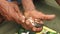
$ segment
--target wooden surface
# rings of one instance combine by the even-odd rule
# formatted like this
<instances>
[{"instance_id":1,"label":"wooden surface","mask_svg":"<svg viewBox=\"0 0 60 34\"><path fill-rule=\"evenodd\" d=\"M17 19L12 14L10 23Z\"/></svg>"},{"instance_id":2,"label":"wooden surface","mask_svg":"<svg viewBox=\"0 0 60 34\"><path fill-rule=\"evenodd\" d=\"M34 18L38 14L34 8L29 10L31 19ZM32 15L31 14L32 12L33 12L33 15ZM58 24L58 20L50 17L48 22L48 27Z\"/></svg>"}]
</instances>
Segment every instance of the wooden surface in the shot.
<instances>
[{"instance_id":1,"label":"wooden surface","mask_svg":"<svg viewBox=\"0 0 60 34\"><path fill-rule=\"evenodd\" d=\"M56 14L56 18L52 21L45 21L45 25L59 32L60 32L60 26L59 28L60 24L60 6L53 0L45 0L46 3L42 3L44 4L40 3L42 4L38 3L34 4L36 5L37 10L44 12L42 13L51 14ZM18 31L19 27L19 25L14 22L9 22L5 21L4 23L0 24L0 34L13 34Z\"/></svg>"}]
</instances>

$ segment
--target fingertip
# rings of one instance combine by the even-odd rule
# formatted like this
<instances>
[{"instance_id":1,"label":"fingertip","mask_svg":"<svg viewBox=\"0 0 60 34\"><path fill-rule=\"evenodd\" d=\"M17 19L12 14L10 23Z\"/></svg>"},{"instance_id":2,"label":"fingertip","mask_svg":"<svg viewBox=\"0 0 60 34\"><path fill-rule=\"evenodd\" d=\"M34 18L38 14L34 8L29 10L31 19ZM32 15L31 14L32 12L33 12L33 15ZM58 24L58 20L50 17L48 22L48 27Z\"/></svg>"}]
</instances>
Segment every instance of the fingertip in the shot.
<instances>
[{"instance_id":1,"label":"fingertip","mask_svg":"<svg viewBox=\"0 0 60 34\"><path fill-rule=\"evenodd\" d=\"M45 15L44 19L47 20L51 20L55 18L57 16L53 14L54 15Z\"/></svg>"}]
</instances>

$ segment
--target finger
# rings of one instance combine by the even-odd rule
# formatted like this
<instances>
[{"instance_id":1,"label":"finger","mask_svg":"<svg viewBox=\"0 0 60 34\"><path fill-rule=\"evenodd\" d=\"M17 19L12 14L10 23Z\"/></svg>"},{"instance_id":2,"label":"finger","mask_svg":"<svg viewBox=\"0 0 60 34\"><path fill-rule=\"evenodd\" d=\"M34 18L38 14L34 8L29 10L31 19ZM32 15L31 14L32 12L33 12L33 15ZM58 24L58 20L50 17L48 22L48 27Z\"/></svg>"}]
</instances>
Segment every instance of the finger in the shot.
<instances>
[{"instance_id":1,"label":"finger","mask_svg":"<svg viewBox=\"0 0 60 34\"><path fill-rule=\"evenodd\" d=\"M42 20L40 20L39 24L44 24Z\"/></svg>"},{"instance_id":2,"label":"finger","mask_svg":"<svg viewBox=\"0 0 60 34\"><path fill-rule=\"evenodd\" d=\"M36 32L38 32L42 31L43 28L42 27L40 28L36 28Z\"/></svg>"},{"instance_id":3,"label":"finger","mask_svg":"<svg viewBox=\"0 0 60 34\"><path fill-rule=\"evenodd\" d=\"M21 24L23 28L26 28L24 29L29 30L29 27L24 23L25 24Z\"/></svg>"},{"instance_id":4,"label":"finger","mask_svg":"<svg viewBox=\"0 0 60 34\"><path fill-rule=\"evenodd\" d=\"M42 15L42 18L39 19L47 20L51 20L55 18L55 15L44 15L43 17Z\"/></svg>"},{"instance_id":5,"label":"finger","mask_svg":"<svg viewBox=\"0 0 60 34\"><path fill-rule=\"evenodd\" d=\"M26 20L26 25L30 28L34 27L33 26L29 20Z\"/></svg>"},{"instance_id":6,"label":"finger","mask_svg":"<svg viewBox=\"0 0 60 34\"><path fill-rule=\"evenodd\" d=\"M42 27L38 28L34 27L33 26L32 31L37 32L43 31L42 30L43 28Z\"/></svg>"},{"instance_id":7,"label":"finger","mask_svg":"<svg viewBox=\"0 0 60 34\"><path fill-rule=\"evenodd\" d=\"M33 27L32 30L36 32L40 32L43 28L43 24L42 26L43 22L44 21L40 21L36 26L37 27Z\"/></svg>"}]
</instances>

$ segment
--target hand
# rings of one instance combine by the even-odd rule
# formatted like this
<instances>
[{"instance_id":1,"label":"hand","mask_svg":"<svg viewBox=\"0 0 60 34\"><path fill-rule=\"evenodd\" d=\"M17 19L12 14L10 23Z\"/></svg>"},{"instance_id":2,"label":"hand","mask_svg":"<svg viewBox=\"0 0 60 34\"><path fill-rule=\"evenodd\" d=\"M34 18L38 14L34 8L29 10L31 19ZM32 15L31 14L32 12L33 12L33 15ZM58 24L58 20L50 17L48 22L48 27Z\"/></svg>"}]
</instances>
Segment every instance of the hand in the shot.
<instances>
[{"instance_id":1,"label":"hand","mask_svg":"<svg viewBox=\"0 0 60 34\"><path fill-rule=\"evenodd\" d=\"M26 30L30 30L36 32L40 32L43 28L43 22L39 19L33 19L32 17L28 17L30 18L25 19L25 22L21 24Z\"/></svg>"},{"instance_id":2,"label":"hand","mask_svg":"<svg viewBox=\"0 0 60 34\"><path fill-rule=\"evenodd\" d=\"M31 17L34 19L40 19L40 20L39 24L43 24L43 20L51 20L56 16L54 15L46 15L41 12L39 12L35 10L33 11L28 11L24 13L24 14L26 18ZM33 31L38 32L42 30L43 28L42 27L44 26L42 26L39 28L37 28L33 26L31 24L25 28L27 29L27 28L32 30ZM29 21L25 22L28 23L29 23ZM29 26L30 26L30 27L29 28Z\"/></svg>"}]
</instances>

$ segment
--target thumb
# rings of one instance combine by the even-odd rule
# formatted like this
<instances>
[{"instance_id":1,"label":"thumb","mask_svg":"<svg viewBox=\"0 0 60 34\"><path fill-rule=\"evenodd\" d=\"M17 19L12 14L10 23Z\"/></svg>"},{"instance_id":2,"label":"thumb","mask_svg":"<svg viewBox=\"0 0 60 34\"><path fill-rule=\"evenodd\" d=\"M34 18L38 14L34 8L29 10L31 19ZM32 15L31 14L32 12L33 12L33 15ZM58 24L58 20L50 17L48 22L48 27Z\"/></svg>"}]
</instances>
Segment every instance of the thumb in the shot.
<instances>
[{"instance_id":1,"label":"thumb","mask_svg":"<svg viewBox=\"0 0 60 34\"><path fill-rule=\"evenodd\" d=\"M45 15L41 18L44 20L51 20L55 18L55 15Z\"/></svg>"}]
</instances>

